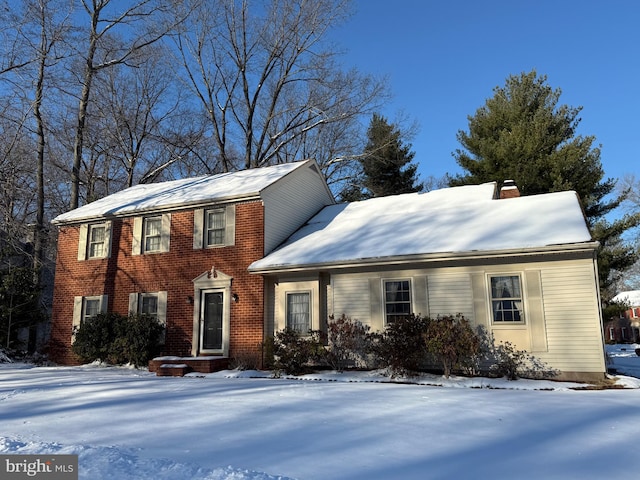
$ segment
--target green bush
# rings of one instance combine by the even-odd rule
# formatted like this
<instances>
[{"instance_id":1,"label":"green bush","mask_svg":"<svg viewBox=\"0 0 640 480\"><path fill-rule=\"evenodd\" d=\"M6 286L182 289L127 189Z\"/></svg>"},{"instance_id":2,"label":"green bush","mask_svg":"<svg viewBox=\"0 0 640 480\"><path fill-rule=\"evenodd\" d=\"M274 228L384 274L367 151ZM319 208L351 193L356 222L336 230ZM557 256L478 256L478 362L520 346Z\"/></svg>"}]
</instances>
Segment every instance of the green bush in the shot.
<instances>
[{"instance_id":1,"label":"green bush","mask_svg":"<svg viewBox=\"0 0 640 480\"><path fill-rule=\"evenodd\" d=\"M280 376L281 371L291 375L299 375L308 371L311 363L323 359L325 351L321 339L321 333L316 331L309 332L309 336L305 337L301 336L299 332L288 327L281 331L275 333L273 345L274 365L275 376Z\"/></svg>"},{"instance_id":2,"label":"green bush","mask_svg":"<svg viewBox=\"0 0 640 480\"><path fill-rule=\"evenodd\" d=\"M430 319L412 314L406 317L398 319L386 326L384 332L371 334L370 350L373 354L378 364L382 367L388 368L393 376L404 375L411 375L418 371L424 363L427 355L427 351L424 339Z\"/></svg>"},{"instance_id":3,"label":"green bush","mask_svg":"<svg viewBox=\"0 0 640 480\"><path fill-rule=\"evenodd\" d=\"M101 361L116 364L131 364L137 367L146 366L151 358L158 352L161 339L164 333L164 327L156 318L146 315L123 316L115 313L106 313L82 322L79 328L75 329L75 339L71 350L84 362Z\"/></svg>"},{"instance_id":4,"label":"green bush","mask_svg":"<svg viewBox=\"0 0 640 480\"><path fill-rule=\"evenodd\" d=\"M327 326L327 331L328 349L326 355L326 359L330 366L334 369L341 372L347 367L352 366L366 368L367 364L367 355L369 335L369 326L364 325L358 321L354 321L344 315L336 320L333 316L329 316L329 322Z\"/></svg>"},{"instance_id":5,"label":"green bush","mask_svg":"<svg viewBox=\"0 0 640 480\"><path fill-rule=\"evenodd\" d=\"M444 316L428 322L424 339L427 351L435 356L442 365L445 377L448 378L454 369L462 369L469 373L475 373L481 346L480 338L475 334L468 321L459 313L455 316Z\"/></svg>"}]
</instances>

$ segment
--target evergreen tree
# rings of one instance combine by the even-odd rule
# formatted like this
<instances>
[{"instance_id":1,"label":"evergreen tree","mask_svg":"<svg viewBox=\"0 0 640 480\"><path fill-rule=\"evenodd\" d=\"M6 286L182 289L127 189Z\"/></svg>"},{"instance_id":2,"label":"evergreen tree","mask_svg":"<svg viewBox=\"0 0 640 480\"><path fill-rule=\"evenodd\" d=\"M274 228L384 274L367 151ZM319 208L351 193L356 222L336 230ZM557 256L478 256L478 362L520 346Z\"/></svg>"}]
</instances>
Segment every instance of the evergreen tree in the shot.
<instances>
[{"instance_id":1,"label":"evergreen tree","mask_svg":"<svg viewBox=\"0 0 640 480\"><path fill-rule=\"evenodd\" d=\"M417 165L411 163L414 157L415 153L411 151L411 145L403 142L402 133L398 127L388 123L386 118L378 114L374 114L367 132L368 141L361 162L362 168L361 185L351 186L342 196L342 200L358 200L368 198L423 191L423 183L418 183L417 172Z\"/></svg>"},{"instance_id":2,"label":"evergreen tree","mask_svg":"<svg viewBox=\"0 0 640 480\"><path fill-rule=\"evenodd\" d=\"M22 328L31 328L45 319L40 304L40 290L32 267L19 255L5 247L0 249L0 347L15 347L24 348L28 345L20 345L16 342L18 330Z\"/></svg>"},{"instance_id":3,"label":"evergreen tree","mask_svg":"<svg viewBox=\"0 0 640 480\"><path fill-rule=\"evenodd\" d=\"M474 115L468 117L469 131L458 131L457 137L463 148L454 153L455 160L467 173L449 179L451 186L509 179L515 180L522 195L528 195L575 189L580 197L593 237L601 243L599 261L601 265L600 278L603 296L607 297L612 293L605 291L615 279L612 274L628 268L635 261L635 253L632 247L623 245L618 239L624 231L640 223L640 215L630 215L609 223L603 217L622 203L624 195L611 195L617 182L611 178L603 179L604 173L600 159L600 147L594 145L595 137L578 135L576 131L581 120L578 116L582 108L559 104L561 89L551 89L545 75L539 76L533 71L515 76L509 76L504 87L495 87L493 96Z\"/></svg>"}]
</instances>

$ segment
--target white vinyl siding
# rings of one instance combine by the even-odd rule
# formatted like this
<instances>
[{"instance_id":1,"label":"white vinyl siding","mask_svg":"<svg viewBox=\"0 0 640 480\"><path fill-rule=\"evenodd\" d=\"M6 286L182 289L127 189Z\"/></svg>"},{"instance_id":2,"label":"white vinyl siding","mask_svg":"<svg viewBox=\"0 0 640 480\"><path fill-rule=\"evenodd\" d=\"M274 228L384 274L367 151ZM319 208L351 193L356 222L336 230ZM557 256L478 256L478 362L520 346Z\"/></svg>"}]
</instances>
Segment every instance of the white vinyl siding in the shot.
<instances>
[{"instance_id":1,"label":"white vinyl siding","mask_svg":"<svg viewBox=\"0 0 640 480\"><path fill-rule=\"evenodd\" d=\"M371 318L369 278L365 276L349 275L335 275L332 279L333 305L333 314L337 319L344 314L353 320L356 320L364 324L371 326Z\"/></svg>"},{"instance_id":2,"label":"white vinyl siding","mask_svg":"<svg viewBox=\"0 0 640 480\"><path fill-rule=\"evenodd\" d=\"M284 281L279 283L275 288L276 301L275 308L275 330L282 330L289 326L298 329L305 329L300 325L305 315L303 302L308 298L308 326L305 331L299 331L303 334L307 334L309 330L320 330L320 283L318 279L313 280L295 281Z\"/></svg>"},{"instance_id":3,"label":"white vinyl siding","mask_svg":"<svg viewBox=\"0 0 640 480\"><path fill-rule=\"evenodd\" d=\"M212 207L208 209L200 208L194 210L193 249L198 249L216 247L233 246L235 243L235 224L236 206L234 204L221 207ZM216 212L221 212L224 216L221 221L224 225L224 230L222 234L216 234L214 226L208 220L214 218Z\"/></svg>"},{"instance_id":4,"label":"white vinyl siding","mask_svg":"<svg viewBox=\"0 0 640 480\"><path fill-rule=\"evenodd\" d=\"M170 247L171 213L164 213L160 215L152 215L144 217L135 217L133 228L132 255L137 255L153 253L160 253L169 252Z\"/></svg>"},{"instance_id":5,"label":"white vinyl siding","mask_svg":"<svg viewBox=\"0 0 640 480\"><path fill-rule=\"evenodd\" d=\"M428 316L435 318L442 316L461 314L470 322L474 322L474 315L473 298L471 282L471 277L467 274L442 274L440 275L430 275L427 280L428 288Z\"/></svg>"},{"instance_id":6,"label":"white vinyl siding","mask_svg":"<svg viewBox=\"0 0 640 480\"><path fill-rule=\"evenodd\" d=\"M384 327L384 310L383 281L387 279L411 279L413 313L433 317L460 313L471 322L473 328L481 326L494 335L497 342L509 341L519 349L526 350L551 367L566 372L586 372L597 373L605 371L601 324L598 303L599 298L593 260L589 258L563 259L549 262L548 257L540 262L487 265L477 265L420 269L415 267L402 270L359 272L332 272L328 302L329 314L338 317L343 314L370 327L372 331L382 331ZM521 282L525 322L493 322L490 291L491 276L518 276ZM274 284L277 300L282 294L284 282ZM277 318L279 308L276 301L275 309Z\"/></svg>"},{"instance_id":7,"label":"white vinyl siding","mask_svg":"<svg viewBox=\"0 0 640 480\"><path fill-rule=\"evenodd\" d=\"M111 249L111 221L100 222L102 223L90 224L84 224L79 227L79 238L77 259L80 261L91 259L96 259L109 258Z\"/></svg>"},{"instance_id":8,"label":"white vinyl siding","mask_svg":"<svg viewBox=\"0 0 640 480\"><path fill-rule=\"evenodd\" d=\"M541 280L542 284L544 312L548 342L548 354L540 357L545 361L552 363L554 367L568 371L596 371L604 369L601 339L601 323L598 313L598 297L597 286L594 280L593 266L591 262L575 263L565 268L556 268L550 267L542 270Z\"/></svg>"},{"instance_id":9,"label":"white vinyl siding","mask_svg":"<svg viewBox=\"0 0 640 480\"><path fill-rule=\"evenodd\" d=\"M264 204L265 253L269 253L308 220L325 206L335 203L330 192L322 181L318 181L319 172L314 163L295 170L262 192L262 196ZM304 198L305 202L300 202L300 198Z\"/></svg>"}]
</instances>

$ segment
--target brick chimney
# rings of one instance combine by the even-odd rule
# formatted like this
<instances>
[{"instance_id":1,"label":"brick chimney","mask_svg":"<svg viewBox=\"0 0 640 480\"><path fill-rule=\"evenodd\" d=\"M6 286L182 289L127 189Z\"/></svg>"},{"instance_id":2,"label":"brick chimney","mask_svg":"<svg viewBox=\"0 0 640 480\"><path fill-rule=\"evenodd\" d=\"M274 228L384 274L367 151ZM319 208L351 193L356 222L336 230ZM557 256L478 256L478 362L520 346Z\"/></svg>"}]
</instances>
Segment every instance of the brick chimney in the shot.
<instances>
[{"instance_id":1,"label":"brick chimney","mask_svg":"<svg viewBox=\"0 0 640 480\"><path fill-rule=\"evenodd\" d=\"M520 196L519 190L517 186L513 180L505 180L500 190L500 199L516 198Z\"/></svg>"}]
</instances>

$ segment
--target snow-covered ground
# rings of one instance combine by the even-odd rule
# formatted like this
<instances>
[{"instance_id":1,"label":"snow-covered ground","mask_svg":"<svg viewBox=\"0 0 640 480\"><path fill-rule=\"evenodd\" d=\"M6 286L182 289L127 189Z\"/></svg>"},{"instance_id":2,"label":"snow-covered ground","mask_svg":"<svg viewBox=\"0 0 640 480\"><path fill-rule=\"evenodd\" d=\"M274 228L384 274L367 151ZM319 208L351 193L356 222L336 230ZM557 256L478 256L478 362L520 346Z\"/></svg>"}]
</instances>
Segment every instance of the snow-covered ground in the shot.
<instances>
[{"instance_id":1,"label":"snow-covered ground","mask_svg":"<svg viewBox=\"0 0 640 480\"><path fill-rule=\"evenodd\" d=\"M640 422L640 378L640 358L635 353L636 345L608 347L614 368L626 375L617 378L623 389L574 390L575 384L553 382L423 377L420 384L387 383L389 379L376 373L323 374L294 379L247 378L265 373L228 371L201 377L161 378L144 371L93 365L81 367L41 367L12 363L0 364L0 454L79 454L79 478L88 480L275 479L462 479L469 478L620 479L635 478L640 470L640 458L634 450Z\"/></svg>"}]
</instances>

